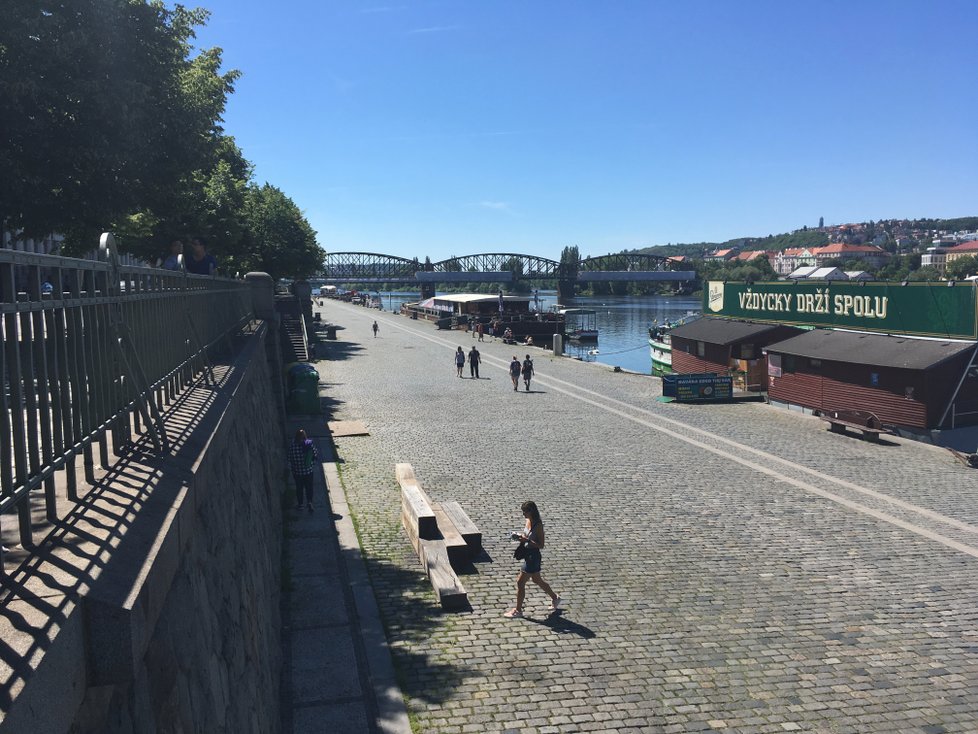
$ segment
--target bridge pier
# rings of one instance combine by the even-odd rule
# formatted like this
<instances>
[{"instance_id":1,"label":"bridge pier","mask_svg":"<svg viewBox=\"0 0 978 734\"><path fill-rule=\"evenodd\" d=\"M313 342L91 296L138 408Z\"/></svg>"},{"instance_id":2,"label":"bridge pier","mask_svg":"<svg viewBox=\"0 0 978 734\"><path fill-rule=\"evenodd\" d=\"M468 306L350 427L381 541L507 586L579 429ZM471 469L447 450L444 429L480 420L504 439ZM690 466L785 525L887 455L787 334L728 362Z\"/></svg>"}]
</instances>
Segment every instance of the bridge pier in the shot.
<instances>
[{"instance_id":1,"label":"bridge pier","mask_svg":"<svg viewBox=\"0 0 978 734\"><path fill-rule=\"evenodd\" d=\"M435 296L435 287L433 283L423 282L419 283L420 296L420 300L424 300Z\"/></svg>"},{"instance_id":2,"label":"bridge pier","mask_svg":"<svg viewBox=\"0 0 978 734\"><path fill-rule=\"evenodd\" d=\"M557 288L558 302L563 303L574 298L576 281L573 279L562 278L557 280Z\"/></svg>"}]
</instances>

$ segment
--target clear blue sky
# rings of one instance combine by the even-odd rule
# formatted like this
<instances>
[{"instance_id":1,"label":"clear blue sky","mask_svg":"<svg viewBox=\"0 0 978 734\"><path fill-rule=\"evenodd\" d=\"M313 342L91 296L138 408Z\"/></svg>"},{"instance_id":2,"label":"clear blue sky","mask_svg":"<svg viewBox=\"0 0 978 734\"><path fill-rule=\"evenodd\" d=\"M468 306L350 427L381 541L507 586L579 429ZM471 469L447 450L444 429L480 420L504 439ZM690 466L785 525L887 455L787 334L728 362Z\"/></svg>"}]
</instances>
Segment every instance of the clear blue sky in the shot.
<instances>
[{"instance_id":1,"label":"clear blue sky","mask_svg":"<svg viewBox=\"0 0 978 734\"><path fill-rule=\"evenodd\" d=\"M367 251L436 260L480 252L518 252L556 258L565 245L578 245L583 256L671 242L715 241L789 231L803 226L900 217L978 216L978 42L978 3L973 0L708 1L573 1L343 2L332 0L202 0L212 15L197 44L224 48L225 67L242 70L224 125L256 167L256 180L280 187L305 213L326 251Z\"/></svg>"}]
</instances>

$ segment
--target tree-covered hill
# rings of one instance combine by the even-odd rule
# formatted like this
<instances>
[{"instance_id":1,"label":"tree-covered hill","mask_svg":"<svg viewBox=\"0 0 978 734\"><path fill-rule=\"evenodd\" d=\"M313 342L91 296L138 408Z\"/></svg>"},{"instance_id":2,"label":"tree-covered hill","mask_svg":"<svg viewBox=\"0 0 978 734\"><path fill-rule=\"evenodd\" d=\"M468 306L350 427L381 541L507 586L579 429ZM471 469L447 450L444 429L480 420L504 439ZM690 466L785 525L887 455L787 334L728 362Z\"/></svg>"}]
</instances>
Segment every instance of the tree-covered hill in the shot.
<instances>
[{"instance_id":1,"label":"tree-covered hill","mask_svg":"<svg viewBox=\"0 0 978 734\"><path fill-rule=\"evenodd\" d=\"M807 248L820 247L830 243L831 237L824 229L804 228L793 232L774 235L732 238L722 242L680 243L645 247L624 251L633 253L666 256L685 256L698 258L718 249L737 247L743 251L756 250L779 251L790 248ZM894 230L909 231L921 233L978 231L978 216L944 219L890 220L856 224L874 232L893 234Z\"/></svg>"}]
</instances>

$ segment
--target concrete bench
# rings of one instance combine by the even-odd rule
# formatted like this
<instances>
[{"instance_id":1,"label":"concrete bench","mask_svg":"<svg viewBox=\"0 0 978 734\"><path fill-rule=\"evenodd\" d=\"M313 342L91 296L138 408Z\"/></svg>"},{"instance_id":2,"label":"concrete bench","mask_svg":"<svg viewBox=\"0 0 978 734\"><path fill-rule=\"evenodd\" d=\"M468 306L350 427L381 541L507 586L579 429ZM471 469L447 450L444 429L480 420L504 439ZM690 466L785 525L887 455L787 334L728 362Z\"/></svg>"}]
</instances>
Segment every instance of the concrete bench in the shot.
<instances>
[{"instance_id":1,"label":"concrete bench","mask_svg":"<svg viewBox=\"0 0 978 734\"><path fill-rule=\"evenodd\" d=\"M401 520L406 532L432 585L441 606L448 610L469 609L467 592L453 569L469 563L468 545L450 522L442 509L428 497L417 482L411 464L397 464L396 475L401 488L402 506Z\"/></svg>"},{"instance_id":2,"label":"concrete bench","mask_svg":"<svg viewBox=\"0 0 978 734\"><path fill-rule=\"evenodd\" d=\"M829 431L837 433L845 433L847 428L862 431L863 437L872 442L879 442L880 434L892 434L890 430L884 428L876 415L868 411L848 410L841 410L821 411L818 417L829 424Z\"/></svg>"}]
</instances>

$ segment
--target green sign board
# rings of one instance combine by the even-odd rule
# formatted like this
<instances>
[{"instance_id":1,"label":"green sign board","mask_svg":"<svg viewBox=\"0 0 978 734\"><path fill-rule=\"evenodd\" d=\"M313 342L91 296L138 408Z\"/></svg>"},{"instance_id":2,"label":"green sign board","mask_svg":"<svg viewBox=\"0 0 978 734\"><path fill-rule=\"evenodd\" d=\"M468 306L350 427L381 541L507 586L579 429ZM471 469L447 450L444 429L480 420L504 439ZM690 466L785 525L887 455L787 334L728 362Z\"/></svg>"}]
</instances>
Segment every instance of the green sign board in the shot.
<instances>
[{"instance_id":1,"label":"green sign board","mask_svg":"<svg viewBox=\"0 0 978 734\"><path fill-rule=\"evenodd\" d=\"M732 396L732 378L727 375L718 375L711 373L696 373L694 374L670 374L663 376L663 396L675 398L679 402L694 402L730 400Z\"/></svg>"},{"instance_id":2,"label":"green sign board","mask_svg":"<svg viewBox=\"0 0 978 734\"><path fill-rule=\"evenodd\" d=\"M884 283L844 281L781 281L749 284L709 281L703 293L703 315L800 326L842 328L880 333L978 340L978 310L976 306L976 286L972 283Z\"/></svg>"}]
</instances>

